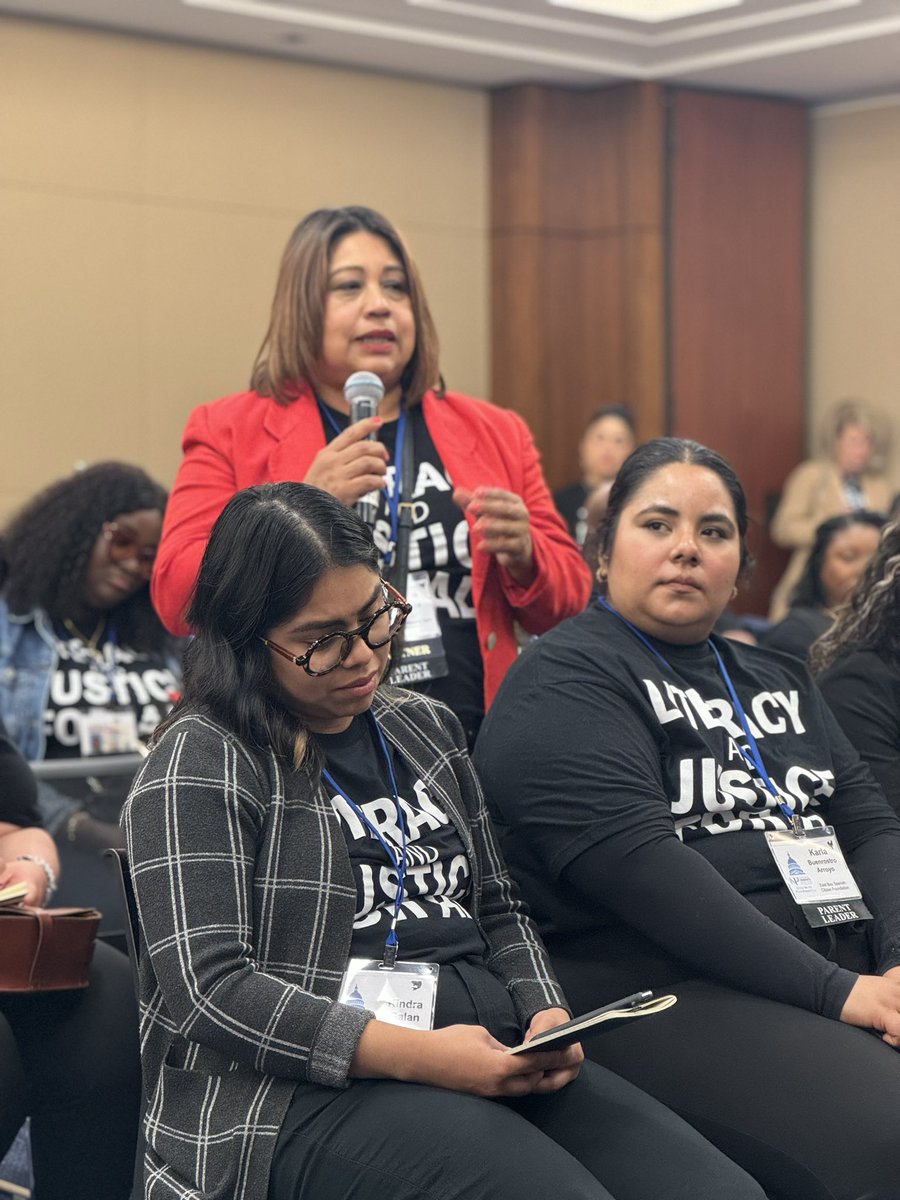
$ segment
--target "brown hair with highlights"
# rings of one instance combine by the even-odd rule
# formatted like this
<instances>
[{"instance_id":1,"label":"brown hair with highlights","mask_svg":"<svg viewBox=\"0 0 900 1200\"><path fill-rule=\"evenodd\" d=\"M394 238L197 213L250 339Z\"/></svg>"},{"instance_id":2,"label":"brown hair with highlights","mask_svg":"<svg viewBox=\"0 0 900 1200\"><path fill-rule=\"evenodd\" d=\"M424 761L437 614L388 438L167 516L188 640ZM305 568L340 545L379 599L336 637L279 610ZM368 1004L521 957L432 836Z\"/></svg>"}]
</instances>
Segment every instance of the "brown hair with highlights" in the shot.
<instances>
[{"instance_id":1,"label":"brown hair with highlights","mask_svg":"<svg viewBox=\"0 0 900 1200\"><path fill-rule=\"evenodd\" d=\"M329 268L334 249L346 235L364 231L385 240L405 271L416 332L416 347L400 381L407 404L419 403L429 387L441 391L438 338L417 267L397 229L382 215L361 205L338 208L317 210L307 215L293 231L281 259L268 329L253 367L251 389L286 406L293 401L304 384L312 384L322 347Z\"/></svg>"}]
</instances>

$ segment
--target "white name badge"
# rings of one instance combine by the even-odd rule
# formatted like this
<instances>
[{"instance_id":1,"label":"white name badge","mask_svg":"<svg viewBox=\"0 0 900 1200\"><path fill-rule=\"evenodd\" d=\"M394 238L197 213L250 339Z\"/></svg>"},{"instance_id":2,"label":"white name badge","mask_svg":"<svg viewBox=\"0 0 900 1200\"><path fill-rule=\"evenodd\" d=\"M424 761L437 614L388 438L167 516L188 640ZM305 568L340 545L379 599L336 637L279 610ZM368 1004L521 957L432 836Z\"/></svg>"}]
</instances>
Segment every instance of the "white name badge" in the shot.
<instances>
[{"instance_id":1,"label":"white name badge","mask_svg":"<svg viewBox=\"0 0 900 1200\"><path fill-rule=\"evenodd\" d=\"M427 573L423 571L409 573L407 580L406 598L412 606L412 610L405 624L404 635L408 641L417 642L439 639L441 635L440 627Z\"/></svg>"},{"instance_id":2,"label":"white name badge","mask_svg":"<svg viewBox=\"0 0 900 1200\"><path fill-rule=\"evenodd\" d=\"M404 626L402 656L392 673L391 682L402 687L444 677L448 674L448 666L435 604L426 570L410 573L407 578L406 596L413 609Z\"/></svg>"},{"instance_id":3,"label":"white name badge","mask_svg":"<svg viewBox=\"0 0 900 1200\"><path fill-rule=\"evenodd\" d=\"M92 709L80 715L79 729L81 756L88 757L109 754L120 754L133 753L138 750L138 739L136 717L133 710L116 710Z\"/></svg>"},{"instance_id":4,"label":"white name badge","mask_svg":"<svg viewBox=\"0 0 900 1200\"><path fill-rule=\"evenodd\" d=\"M793 899L801 908L811 926L817 927L871 918L871 914L863 903L860 890L844 857L832 826L796 833L785 831L767 831L765 837L780 873Z\"/></svg>"},{"instance_id":5,"label":"white name badge","mask_svg":"<svg viewBox=\"0 0 900 1200\"><path fill-rule=\"evenodd\" d=\"M350 962L343 978L339 999L344 1004L367 1009L375 1013L376 1018L384 1022L420 1030L431 1030L433 1025L439 969L438 964L418 962L398 962L391 968L386 968L377 960L354 958Z\"/></svg>"}]
</instances>

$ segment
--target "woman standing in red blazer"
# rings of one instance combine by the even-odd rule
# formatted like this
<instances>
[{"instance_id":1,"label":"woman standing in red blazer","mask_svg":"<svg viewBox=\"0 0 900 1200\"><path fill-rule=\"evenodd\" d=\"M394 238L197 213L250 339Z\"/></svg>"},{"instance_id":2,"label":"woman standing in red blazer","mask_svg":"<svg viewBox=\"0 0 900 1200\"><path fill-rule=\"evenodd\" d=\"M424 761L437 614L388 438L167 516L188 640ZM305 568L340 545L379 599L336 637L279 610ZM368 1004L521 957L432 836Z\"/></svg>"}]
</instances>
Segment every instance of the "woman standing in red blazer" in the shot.
<instances>
[{"instance_id":1,"label":"woman standing in red blazer","mask_svg":"<svg viewBox=\"0 0 900 1200\"><path fill-rule=\"evenodd\" d=\"M268 330L253 370L250 390L199 407L189 417L183 440L184 456L168 506L152 584L152 599L172 632L185 633L184 616L212 524L235 491L261 483L294 480L318 486L350 505L375 492L374 535L388 573L396 567L397 541L406 541L407 568L394 578L416 609L395 679L447 702L461 719L471 746L482 718L517 650L517 629L537 635L584 608L590 591L590 576L553 505L527 425L514 413L444 389L438 362L438 340L418 271L397 231L386 218L366 207L351 207L311 212L294 230L282 258ZM356 371L374 372L385 385L379 415L349 425L343 384Z\"/></svg>"}]
</instances>

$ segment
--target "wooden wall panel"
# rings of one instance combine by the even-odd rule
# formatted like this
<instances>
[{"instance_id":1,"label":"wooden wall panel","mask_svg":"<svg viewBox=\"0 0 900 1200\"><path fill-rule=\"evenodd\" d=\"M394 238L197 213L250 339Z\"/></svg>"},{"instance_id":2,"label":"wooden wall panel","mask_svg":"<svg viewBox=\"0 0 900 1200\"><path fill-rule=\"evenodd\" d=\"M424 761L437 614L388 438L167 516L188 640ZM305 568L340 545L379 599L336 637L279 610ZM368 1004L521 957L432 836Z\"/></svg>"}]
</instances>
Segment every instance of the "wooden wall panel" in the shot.
<instances>
[{"instance_id":1,"label":"wooden wall panel","mask_svg":"<svg viewBox=\"0 0 900 1200\"><path fill-rule=\"evenodd\" d=\"M492 399L525 415L543 454L546 475L553 486L570 480L577 471L576 442L589 415L602 404L626 403L635 409L643 437L662 432L664 389L663 265L664 171L664 95L654 84L586 91L528 86L497 91L492 98L491 215L492 257Z\"/></svg>"},{"instance_id":2,"label":"wooden wall panel","mask_svg":"<svg viewBox=\"0 0 900 1200\"><path fill-rule=\"evenodd\" d=\"M786 557L771 545L764 533L769 499L802 455L805 385L805 259L807 184L807 112L796 103L674 89L671 96L670 182L671 194L669 327L672 433L697 439L721 451L735 466L746 488L752 517L759 528L754 547L759 564L741 598L743 608L766 612L768 593L781 571Z\"/></svg>"}]
</instances>

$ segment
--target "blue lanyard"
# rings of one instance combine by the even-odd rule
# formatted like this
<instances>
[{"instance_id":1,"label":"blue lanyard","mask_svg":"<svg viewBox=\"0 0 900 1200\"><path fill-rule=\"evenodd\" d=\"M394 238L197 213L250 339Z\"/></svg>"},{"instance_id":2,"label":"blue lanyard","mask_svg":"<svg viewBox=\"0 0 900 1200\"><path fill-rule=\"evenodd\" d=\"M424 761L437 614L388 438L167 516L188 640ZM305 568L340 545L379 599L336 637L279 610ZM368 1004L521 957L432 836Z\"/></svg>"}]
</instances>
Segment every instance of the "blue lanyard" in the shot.
<instances>
[{"instance_id":1,"label":"blue lanyard","mask_svg":"<svg viewBox=\"0 0 900 1200\"><path fill-rule=\"evenodd\" d=\"M323 776L365 825L382 846L397 874L397 889L392 920L385 943L383 965L391 969L396 961L398 946L396 927L404 896L404 884L408 861L406 824L399 798L391 757L382 732L374 715L369 711L367 715L376 733L389 776L396 809L398 823L401 833L401 852L399 857L376 826L371 822L362 810L337 783L327 768L323 768Z\"/></svg>"},{"instance_id":2,"label":"blue lanyard","mask_svg":"<svg viewBox=\"0 0 900 1200\"><path fill-rule=\"evenodd\" d=\"M399 518L402 484L402 470L407 418L405 399L401 403L401 409L396 428L394 487L387 499L387 504L390 521L390 545L384 556L384 566L389 567L393 564L398 538ZM337 436L342 432L329 407L317 396L316 399L323 417L329 424Z\"/></svg>"},{"instance_id":3,"label":"blue lanyard","mask_svg":"<svg viewBox=\"0 0 900 1200\"><path fill-rule=\"evenodd\" d=\"M402 403L396 431L394 486L387 500L390 517L390 545L384 556L384 564L387 568L393 565L398 540L399 520L399 512L401 500L403 459L407 418L406 402Z\"/></svg>"},{"instance_id":4,"label":"blue lanyard","mask_svg":"<svg viewBox=\"0 0 900 1200\"><path fill-rule=\"evenodd\" d=\"M791 823L794 833L802 832L802 824L799 816L781 797L765 766L756 740L750 728L746 713L733 685L731 678L716 646L710 639L707 643L713 654L747 742L747 747L737 746L747 766L755 769L766 788L776 801L778 806ZM597 603L619 619L645 646L666 669L677 674L672 666L644 634L612 606L604 596L600 596Z\"/></svg>"}]
</instances>

